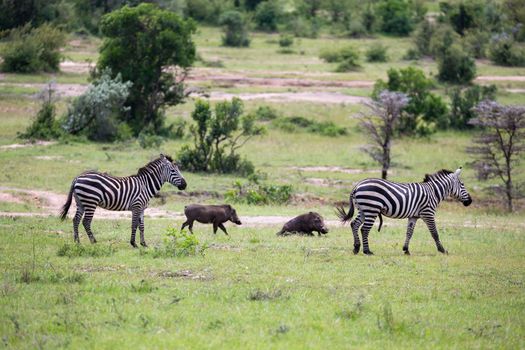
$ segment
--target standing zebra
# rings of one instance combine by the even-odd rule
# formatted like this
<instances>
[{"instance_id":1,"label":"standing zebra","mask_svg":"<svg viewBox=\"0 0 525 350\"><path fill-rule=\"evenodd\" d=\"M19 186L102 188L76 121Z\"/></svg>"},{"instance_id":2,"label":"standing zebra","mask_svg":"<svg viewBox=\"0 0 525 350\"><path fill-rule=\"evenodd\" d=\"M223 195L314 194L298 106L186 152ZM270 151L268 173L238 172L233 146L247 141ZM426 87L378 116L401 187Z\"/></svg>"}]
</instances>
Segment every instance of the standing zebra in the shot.
<instances>
[{"instance_id":1,"label":"standing zebra","mask_svg":"<svg viewBox=\"0 0 525 350\"><path fill-rule=\"evenodd\" d=\"M74 195L77 206L77 210L73 220L74 238L75 242L79 243L78 227L81 219L87 234L92 244L97 242L91 230L91 222L97 206L110 210L119 211L132 211L131 245L136 248L135 237L137 226L139 227L141 245L146 247L147 245L144 239L144 211L152 197L157 194L165 182L169 182L180 190L184 190L187 185L185 180L171 157L162 154L157 158L138 170L138 174L125 177L117 177L93 171L84 172L73 180L67 200L62 209L61 219L65 220Z\"/></svg>"},{"instance_id":2,"label":"standing zebra","mask_svg":"<svg viewBox=\"0 0 525 350\"><path fill-rule=\"evenodd\" d=\"M360 251L360 242L358 234L359 227L363 224L361 231L363 242L363 253L369 255L374 254L369 250L368 239L368 234L378 215L380 220L379 231L382 223L382 215L393 218L408 218L408 224L403 251L409 256L409 243L413 233L416 221L420 218L425 222L436 244L438 251L442 253L448 253L441 244L435 222L435 213L440 201L450 196L461 202L466 206L472 204L472 199L459 178L461 167L454 172L443 169L434 174L427 174L422 183L398 183L380 179L366 179L358 183L350 194L350 208L347 214L342 206L337 208L338 215L342 222L347 222L352 218L354 211L354 203L358 210L358 215L351 223L352 232L354 237L354 255Z\"/></svg>"}]
</instances>

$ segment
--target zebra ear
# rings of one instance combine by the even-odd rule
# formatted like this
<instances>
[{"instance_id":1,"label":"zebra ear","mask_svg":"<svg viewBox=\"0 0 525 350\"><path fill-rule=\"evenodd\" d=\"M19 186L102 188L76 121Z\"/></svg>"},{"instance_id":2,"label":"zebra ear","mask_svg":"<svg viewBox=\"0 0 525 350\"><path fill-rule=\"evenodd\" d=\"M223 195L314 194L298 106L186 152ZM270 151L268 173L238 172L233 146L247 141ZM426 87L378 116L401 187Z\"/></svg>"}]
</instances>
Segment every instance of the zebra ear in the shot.
<instances>
[{"instance_id":1,"label":"zebra ear","mask_svg":"<svg viewBox=\"0 0 525 350\"><path fill-rule=\"evenodd\" d=\"M165 155L161 153L160 156L160 158L165 158Z\"/></svg>"},{"instance_id":2,"label":"zebra ear","mask_svg":"<svg viewBox=\"0 0 525 350\"><path fill-rule=\"evenodd\" d=\"M462 167L459 167L455 172L455 175L459 177L460 173L461 175Z\"/></svg>"}]
</instances>

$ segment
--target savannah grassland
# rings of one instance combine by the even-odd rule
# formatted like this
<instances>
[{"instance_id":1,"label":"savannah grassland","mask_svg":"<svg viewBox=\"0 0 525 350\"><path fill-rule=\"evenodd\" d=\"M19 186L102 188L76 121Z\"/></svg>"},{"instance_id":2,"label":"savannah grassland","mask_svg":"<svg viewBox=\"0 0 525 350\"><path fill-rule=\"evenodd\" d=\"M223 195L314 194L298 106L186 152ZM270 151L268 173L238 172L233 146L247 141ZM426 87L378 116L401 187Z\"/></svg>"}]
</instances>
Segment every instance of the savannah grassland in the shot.
<instances>
[{"instance_id":1,"label":"savannah grassland","mask_svg":"<svg viewBox=\"0 0 525 350\"><path fill-rule=\"evenodd\" d=\"M93 228L99 244L90 246L81 228L82 251L72 246L71 221L60 222L57 217L0 217L0 348L270 348L289 349L322 348L525 348L525 252L523 204L515 214L504 214L499 204L482 191L487 184L477 181L465 151L472 134L441 131L428 139L404 139L396 141L391 179L402 181L420 181L425 173L465 165L463 178L475 201L470 208L454 202L443 202L437 220L442 242L450 255L438 255L425 225L419 221L411 244L411 257L401 254L406 222L387 219L381 233L374 227L369 241L376 256L353 255L350 229L333 224L327 237L274 237L279 225L264 224L235 227L228 223L229 236L211 234L211 226L195 225L195 232L202 246L208 246L203 255L169 258L155 255L155 247L162 247L168 227L180 227L181 218L146 218L146 239L151 248L134 250L128 245L130 219L94 219ZM346 200L354 182L365 177L379 176L378 168L359 148L366 143L354 115L362 106L295 102L265 102L245 101L247 113L266 103L284 114L332 121L348 128L349 135L333 138L305 133L286 133L268 126L268 134L247 144L241 152L268 176L268 183L290 184L303 199L284 206L235 205L240 216L293 216L312 209L334 222L333 203ZM354 41L362 50L375 39L389 45L390 61L384 64L363 64L363 69L353 73L332 73L334 67L317 59L320 49L341 44L344 40L327 37L297 41L292 55L278 54L277 35L256 34L249 49L220 48L220 35L215 28L201 28L195 39L203 61L222 61L223 68L205 68L200 61L195 71L263 78L282 77L321 80L373 80L385 77L388 67L403 67L412 63L400 60L410 43L408 39L380 38ZM0 183L4 191L18 197L17 189L45 190L65 195L74 176L87 169L96 169L118 175L129 175L161 152L175 154L188 139L165 142L160 149L142 149L137 143L97 144L72 139L51 145L0 150ZM0 145L21 143L15 136L30 123L39 106L32 83L46 83L51 75L4 75L0 81ZM237 177L185 173L189 191L225 193ZM192 84L214 91L241 93L246 92L323 91L328 89L314 86L303 88L223 85L201 80ZM185 204L193 202L220 203L223 199L204 196L179 197L173 187L165 185L166 203L154 198L150 206L180 213ZM75 62L96 61L98 40L72 38L65 57ZM41 203L27 196L21 201L0 201L0 212L42 213ZM523 94L506 92L506 88L524 88L524 82L498 82L500 103L523 103ZM509 69L478 62L478 75L525 75L525 69ZM194 103L190 101L167 111L168 122L180 116L188 120ZM87 83L87 73L60 73L53 78L59 83ZM291 167L336 166L365 171L353 173L298 170ZM352 95L368 96L371 88L330 89ZM430 74L436 72L435 64L429 60L413 63ZM65 100L58 103L61 111L65 110ZM447 87L440 86L437 91L444 94Z\"/></svg>"}]
</instances>

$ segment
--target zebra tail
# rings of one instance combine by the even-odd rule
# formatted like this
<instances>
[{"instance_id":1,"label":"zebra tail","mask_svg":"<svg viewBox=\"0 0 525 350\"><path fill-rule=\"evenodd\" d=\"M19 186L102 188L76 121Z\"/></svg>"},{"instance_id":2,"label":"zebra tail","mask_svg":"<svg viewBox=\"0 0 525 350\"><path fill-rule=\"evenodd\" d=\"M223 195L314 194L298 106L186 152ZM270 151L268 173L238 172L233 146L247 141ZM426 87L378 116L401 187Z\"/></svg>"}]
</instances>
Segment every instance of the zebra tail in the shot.
<instances>
[{"instance_id":1,"label":"zebra tail","mask_svg":"<svg viewBox=\"0 0 525 350\"><path fill-rule=\"evenodd\" d=\"M344 223L348 222L353 216L354 212L354 206L353 201L351 198L350 201L349 211L350 212L346 213L344 208L342 205L338 207L336 207L336 213L340 220Z\"/></svg>"},{"instance_id":2,"label":"zebra tail","mask_svg":"<svg viewBox=\"0 0 525 350\"><path fill-rule=\"evenodd\" d=\"M383 219L381 213L379 213L379 225L378 232L380 232L383 222Z\"/></svg>"},{"instance_id":3,"label":"zebra tail","mask_svg":"<svg viewBox=\"0 0 525 350\"><path fill-rule=\"evenodd\" d=\"M63 221L67 218L67 214L71 205L72 201L74 187L75 181L73 181L73 182L70 189L67 200L63 207L62 208L60 215L61 222L62 221Z\"/></svg>"}]
</instances>

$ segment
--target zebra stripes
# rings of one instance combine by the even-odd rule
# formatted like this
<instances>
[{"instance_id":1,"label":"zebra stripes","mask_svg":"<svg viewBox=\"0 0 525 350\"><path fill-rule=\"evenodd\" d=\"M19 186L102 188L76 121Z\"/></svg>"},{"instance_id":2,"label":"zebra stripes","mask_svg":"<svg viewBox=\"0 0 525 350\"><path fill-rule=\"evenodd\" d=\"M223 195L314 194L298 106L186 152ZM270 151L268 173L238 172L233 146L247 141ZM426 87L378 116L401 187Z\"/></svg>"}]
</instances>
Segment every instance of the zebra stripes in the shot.
<instances>
[{"instance_id":1,"label":"zebra stripes","mask_svg":"<svg viewBox=\"0 0 525 350\"><path fill-rule=\"evenodd\" d=\"M350 207L347 215L343 207L337 208L338 215L342 222L350 221L354 213L354 203L358 210L358 214L355 219L350 222L354 239L354 254L358 253L361 245L358 234L360 226L363 243L363 254L374 254L369 250L368 239L368 233L379 215L381 229L382 215L393 218L408 218L408 223L405 242L403 248L404 253L409 255L409 243L413 233L416 222L420 218L425 222L436 244L438 251L442 253L448 253L441 244L435 222L435 212L440 202L449 196L461 201L466 207L473 201L460 180L461 167L454 172L443 169L434 174L426 175L423 183L398 183L380 179L366 179L358 183L350 194Z\"/></svg>"},{"instance_id":2,"label":"zebra stripes","mask_svg":"<svg viewBox=\"0 0 525 350\"><path fill-rule=\"evenodd\" d=\"M91 171L85 172L73 180L67 200L61 211L61 219L65 220L74 195L77 206L77 210L73 220L74 240L79 243L78 228L81 220L91 243L97 243L91 228L91 223L97 206L110 210L119 211L132 211L131 246L136 247L135 238L136 230L139 226L141 246L147 246L144 237L144 211L152 197L158 193L165 182L169 182L180 190L184 190L187 185L185 180L171 157L162 155L158 158L139 169L136 175L125 177L117 177L102 173Z\"/></svg>"}]
</instances>

